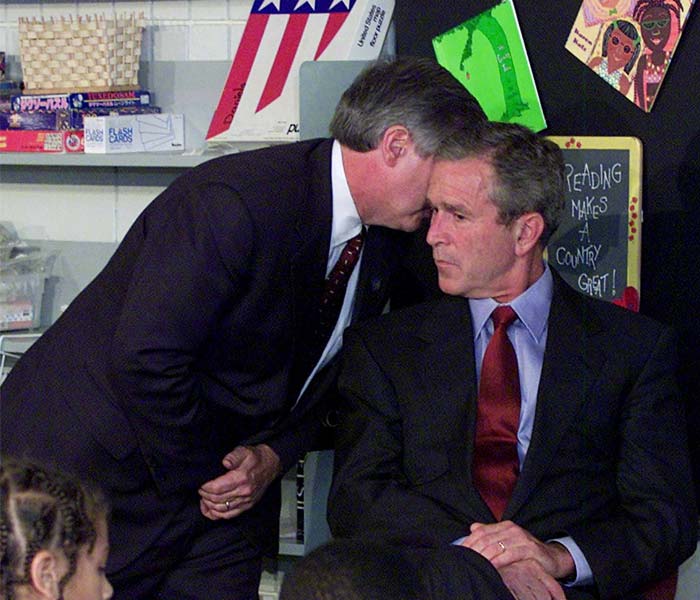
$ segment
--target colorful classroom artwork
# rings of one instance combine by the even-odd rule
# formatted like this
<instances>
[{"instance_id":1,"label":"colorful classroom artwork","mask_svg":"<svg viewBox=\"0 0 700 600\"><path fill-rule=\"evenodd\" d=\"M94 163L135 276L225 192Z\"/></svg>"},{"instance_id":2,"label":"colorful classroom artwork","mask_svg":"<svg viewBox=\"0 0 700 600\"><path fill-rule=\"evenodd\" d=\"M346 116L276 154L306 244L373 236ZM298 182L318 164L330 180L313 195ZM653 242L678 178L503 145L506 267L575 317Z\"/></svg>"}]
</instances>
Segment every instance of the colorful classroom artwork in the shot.
<instances>
[{"instance_id":1,"label":"colorful classroom artwork","mask_svg":"<svg viewBox=\"0 0 700 600\"><path fill-rule=\"evenodd\" d=\"M436 37L432 41L437 61L451 72L478 100L489 119L506 122L515 122L525 125L535 131L540 131L546 127L546 122L512 0L504 0L495 6L477 15Z\"/></svg>"},{"instance_id":2,"label":"colorful classroom artwork","mask_svg":"<svg viewBox=\"0 0 700 600\"><path fill-rule=\"evenodd\" d=\"M564 47L616 90L647 113L651 110L678 44L681 34L694 0L584 0Z\"/></svg>"},{"instance_id":3,"label":"colorful classroom artwork","mask_svg":"<svg viewBox=\"0 0 700 600\"><path fill-rule=\"evenodd\" d=\"M547 245L547 260L572 287L585 294L614 303L638 312L640 299L642 200L642 146L640 140L633 137L551 136L550 139L559 145L564 156L566 181L566 205L562 221Z\"/></svg>"}]
</instances>

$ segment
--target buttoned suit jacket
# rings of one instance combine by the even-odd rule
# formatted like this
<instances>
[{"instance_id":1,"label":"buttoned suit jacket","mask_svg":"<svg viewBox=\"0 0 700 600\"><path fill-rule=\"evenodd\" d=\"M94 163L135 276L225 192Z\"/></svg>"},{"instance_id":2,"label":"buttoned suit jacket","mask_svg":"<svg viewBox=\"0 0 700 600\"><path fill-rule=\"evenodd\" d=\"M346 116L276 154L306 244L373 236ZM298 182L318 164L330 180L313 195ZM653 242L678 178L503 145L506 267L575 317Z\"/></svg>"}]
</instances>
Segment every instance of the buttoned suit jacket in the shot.
<instances>
[{"instance_id":1,"label":"buttoned suit jacket","mask_svg":"<svg viewBox=\"0 0 700 600\"><path fill-rule=\"evenodd\" d=\"M106 491L113 505L111 572L135 561L140 552L172 525L173 516L184 503L198 504L197 487L224 473L221 459L237 445L266 442L278 452L284 469L291 467L309 446L315 430L313 419L306 419L333 383L333 365L328 366L291 413L298 389L292 385L298 355L310 334L325 277L331 229L331 140L316 140L217 158L187 172L155 199L137 219L105 268L19 361L0 390L2 451L36 458L96 480ZM391 273L400 256L401 234L379 227L368 228L356 298L355 319L380 313L387 300ZM271 553L276 549L279 497L277 485L256 506L236 519L256 545Z\"/></svg>"},{"instance_id":2,"label":"buttoned suit jacket","mask_svg":"<svg viewBox=\"0 0 700 600\"><path fill-rule=\"evenodd\" d=\"M516 486L504 515L543 541L570 534L588 559L597 586L566 591L570 597L633 597L633 591L645 581L660 578L693 552L697 539L696 515L692 493L683 413L675 380L675 353L672 333L667 328L640 315L577 293L556 274L531 442ZM471 482L477 390L472 321L467 298L447 297L368 321L346 332L344 364L338 385L347 402L339 429L334 479L329 500L329 523L335 536L370 535L399 544L439 547L467 535L472 522L492 523L495 519Z\"/></svg>"}]
</instances>

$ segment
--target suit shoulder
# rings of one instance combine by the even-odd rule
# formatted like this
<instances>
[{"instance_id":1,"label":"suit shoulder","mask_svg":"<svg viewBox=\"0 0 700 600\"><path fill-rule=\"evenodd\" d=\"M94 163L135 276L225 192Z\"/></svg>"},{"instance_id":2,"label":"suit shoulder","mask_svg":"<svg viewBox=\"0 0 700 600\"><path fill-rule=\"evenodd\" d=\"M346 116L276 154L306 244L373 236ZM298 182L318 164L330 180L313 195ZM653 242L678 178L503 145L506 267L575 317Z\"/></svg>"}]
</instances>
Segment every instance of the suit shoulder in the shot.
<instances>
[{"instance_id":1,"label":"suit shoulder","mask_svg":"<svg viewBox=\"0 0 700 600\"><path fill-rule=\"evenodd\" d=\"M309 161L312 161L317 154L330 156L330 151L332 140L326 139L316 139L303 142L286 143L217 157L205 162L190 170L190 178L203 181L220 179L227 181L239 177L250 178L288 172L295 173Z\"/></svg>"},{"instance_id":2,"label":"suit shoulder","mask_svg":"<svg viewBox=\"0 0 700 600\"><path fill-rule=\"evenodd\" d=\"M657 338L663 334L673 333L672 327L660 321L642 313L636 312L602 299L594 298L571 289L579 305L581 314L588 315L588 321L598 320L603 328L610 331L616 331L621 335L637 338L643 337L652 339Z\"/></svg>"},{"instance_id":3,"label":"suit shoulder","mask_svg":"<svg viewBox=\"0 0 700 600\"><path fill-rule=\"evenodd\" d=\"M395 336L402 336L417 335L422 328L427 318L447 305L457 302L461 302L465 300L446 296L436 299L432 299L413 305L390 311L381 315L364 320L350 327L349 331L368 340L391 338ZM399 342L401 337L394 338Z\"/></svg>"},{"instance_id":4,"label":"suit shoulder","mask_svg":"<svg viewBox=\"0 0 700 600\"><path fill-rule=\"evenodd\" d=\"M231 221L231 210L237 210L253 219L264 218L267 227L277 223L281 227L287 227L293 216L313 211L320 196L330 196L330 152L333 140L316 140L280 145L217 157L188 170L177 178L152 204L166 211L172 210L172 204L179 205L186 202L200 212L206 210L212 222L221 225Z\"/></svg>"}]
</instances>

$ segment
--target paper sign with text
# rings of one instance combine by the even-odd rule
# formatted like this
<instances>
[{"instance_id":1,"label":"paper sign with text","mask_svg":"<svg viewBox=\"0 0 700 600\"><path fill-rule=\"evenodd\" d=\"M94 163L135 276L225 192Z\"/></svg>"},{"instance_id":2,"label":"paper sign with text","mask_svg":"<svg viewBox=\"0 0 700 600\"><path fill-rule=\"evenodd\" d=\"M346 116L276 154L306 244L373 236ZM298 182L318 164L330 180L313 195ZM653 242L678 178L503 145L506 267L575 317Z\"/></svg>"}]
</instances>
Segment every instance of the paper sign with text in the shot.
<instances>
[{"instance_id":1,"label":"paper sign with text","mask_svg":"<svg viewBox=\"0 0 700 600\"><path fill-rule=\"evenodd\" d=\"M295 141L299 139L299 68L303 62L311 60L372 60L379 57L394 8L394 0L255 0L206 137L208 142L253 141Z\"/></svg>"},{"instance_id":2,"label":"paper sign with text","mask_svg":"<svg viewBox=\"0 0 700 600\"><path fill-rule=\"evenodd\" d=\"M640 290L642 214L642 148L640 140L634 137L604 136L561 137L552 135L551 139L561 147L565 159L566 193L566 204L561 224L548 243L547 255L550 265L557 270L570 285L582 293L618 304L635 311L639 310Z\"/></svg>"}]
</instances>

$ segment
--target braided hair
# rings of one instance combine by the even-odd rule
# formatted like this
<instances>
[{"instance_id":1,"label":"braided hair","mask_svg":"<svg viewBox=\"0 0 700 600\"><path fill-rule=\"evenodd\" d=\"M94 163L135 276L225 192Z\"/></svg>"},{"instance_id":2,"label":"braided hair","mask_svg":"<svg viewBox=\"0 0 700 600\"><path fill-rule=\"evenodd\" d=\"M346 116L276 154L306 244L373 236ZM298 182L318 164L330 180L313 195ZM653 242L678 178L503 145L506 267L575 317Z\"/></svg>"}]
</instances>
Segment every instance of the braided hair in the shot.
<instances>
[{"instance_id":1,"label":"braided hair","mask_svg":"<svg viewBox=\"0 0 700 600\"><path fill-rule=\"evenodd\" d=\"M91 552L97 537L96 525L101 517L106 517L107 509L103 496L96 490L64 474L46 469L42 466L4 456L0 465L0 599L13 600L17 586L30 584L32 560L40 550L59 551L67 560L70 567L59 583L59 591L62 598L64 586L76 571L79 550L86 545Z\"/></svg>"},{"instance_id":2,"label":"braided hair","mask_svg":"<svg viewBox=\"0 0 700 600\"><path fill-rule=\"evenodd\" d=\"M679 0L638 0L633 13L633 18L641 23L643 16L648 9L653 8L664 8L671 12L673 12L679 20L681 19L682 5Z\"/></svg>"}]
</instances>

